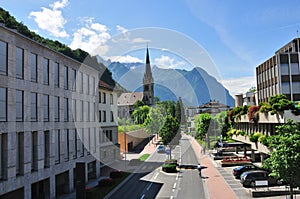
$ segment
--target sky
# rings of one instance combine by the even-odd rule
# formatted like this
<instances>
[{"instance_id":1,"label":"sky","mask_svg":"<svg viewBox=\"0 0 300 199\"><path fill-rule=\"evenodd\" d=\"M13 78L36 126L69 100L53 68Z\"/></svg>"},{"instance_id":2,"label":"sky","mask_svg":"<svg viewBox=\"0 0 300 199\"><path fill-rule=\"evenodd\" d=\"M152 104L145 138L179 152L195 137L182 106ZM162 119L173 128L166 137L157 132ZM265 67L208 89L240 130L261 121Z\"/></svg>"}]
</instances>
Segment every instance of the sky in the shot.
<instances>
[{"instance_id":1,"label":"sky","mask_svg":"<svg viewBox=\"0 0 300 199\"><path fill-rule=\"evenodd\" d=\"M93 54L97 54L106 59L116 60L122 62L145 62L145 48L147 44L150 50L151 64L166 68L178 68L188 70L196 66L201 67L223 84L232 95L245 92L255 85L255 68L260 64L274 55L274 52L297 36L297 30L300 30L300 1L294 0L283 1L279 0L266 1L256 0L249 1L227 0L143 0L130 0L124 1L112 0L108 1L100 0L81 1L71 0L0 0L0 6L29 28L44 37L59 41L69 46L73 49L80 48Z\"/></svg>"}]
</instances>

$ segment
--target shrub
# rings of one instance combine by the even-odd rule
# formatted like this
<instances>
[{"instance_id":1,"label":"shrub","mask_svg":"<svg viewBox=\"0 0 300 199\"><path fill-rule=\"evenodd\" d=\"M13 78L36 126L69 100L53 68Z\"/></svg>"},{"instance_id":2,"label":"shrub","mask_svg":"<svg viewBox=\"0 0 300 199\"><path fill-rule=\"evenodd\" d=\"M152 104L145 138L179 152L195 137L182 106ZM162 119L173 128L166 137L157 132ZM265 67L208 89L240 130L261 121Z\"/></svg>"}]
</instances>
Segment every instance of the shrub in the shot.
<instances>
[{"instance_id":1,"label":"shrub","mask_svg":"<svg viewBox=\"0 0 300 199\"><path fill-rule=\"evenodd\" d=\"M257 142L262 135L260 132L254 132L256 133L251 133L249 137L250 141L253 142Z\"/></svg>"},{"instance_id":2,"label":"shrub","mask_svg":"<svg viewBox=\"0 0 300 199\"><path fill-rule=\"evenodd\" d=\"M260 107L258 106L251 106L250 108L249 106L248 113L248 118L249 122L252 122L257 123L258 121L258 114L255 114L259 111Z\"/></svg>"},{"instance_id":3,"label":"shrub","mask_svg":"<svg viewBox=\"0 0 300 199\"><path fill-rule=\"evenodd\" d=\"M230 129L227 133L228 136L231 137L232 137L232 135L236 133L236 129Z\"/></svg>"},{"instance_id":4,"label":"shrub","mask_svg":"<svg viewBox=\"0 0 300 199\"><path fill-rule=\"evenodd\" d=\"M165 163L167 164L163 164L162 169L163 171L169 173L173 173L177 172L177 168L176 170L177 165L173 163Z\"/></svg>"},{"instance_id":5,"label":"shrub","mask_svg":"<svg viewBox=\"0 0 300 199\"><path fill-rule=\"evenodd\" d=\"M111 178L105 178L103 179L98 182L98 186L104 186L102 187L112 186L113 184L113 179Z\"/></svg>"},{"instance_id":6,"label":"shrub","mask_svg":"<svg viewBox=\"0 0 300 199\"><path fill-rule=\"evenodd\" d=\"M121 178L123 176L123 172L119 171L113 171L111 172L110 173L110 178L114 179L117 178Z\"/></svg>"},{"instance_id":7,"label":"shrub","mask_svg":"<svg viewBox=\"0 0 300 199\"><path fill-rule=\"evenodd\" d=\"M246 135L246 132L241 130L237 130L235 134L237 135L241 135L242 136Z\"/></svg>"},{"instance_id":8,"label":"shrub","mask_svg":"<svg viewBox=\"0 0 300 199\"><path fill-rule=\"evenodd\" d=\"M259 142L268 147L268 137L264 135L262 135L258 138L258 142Z\"/></svg>"},{"instance_id":9,"label":"shrub","mask_svg":"<svg viewBox=\"0 0 300 199\"><path fill-rule=\"evenodd\" d=\"M267 113L272 110L272 109L271 105L267 102L262 102L262 104L261 102L259 106L260 106L259 112L263 113Z\"/></svg>"}]
</instances>

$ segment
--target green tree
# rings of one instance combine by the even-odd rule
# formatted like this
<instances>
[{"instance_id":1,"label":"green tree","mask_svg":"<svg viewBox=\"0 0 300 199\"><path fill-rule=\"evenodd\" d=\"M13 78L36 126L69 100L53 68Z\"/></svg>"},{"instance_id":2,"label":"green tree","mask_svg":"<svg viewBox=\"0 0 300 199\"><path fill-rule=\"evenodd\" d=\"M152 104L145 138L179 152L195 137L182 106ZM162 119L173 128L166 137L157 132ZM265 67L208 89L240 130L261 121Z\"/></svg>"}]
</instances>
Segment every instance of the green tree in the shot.
<instances>
[{"instance_id":1,"label":"green tree","mask_svg":"<svg viewBox=\"0 0 300 199\"><path fill-rule=\"evenodd\" d=\"M185 118L184 109L181 97L180 96L176 104L175 109L175 116L177 120L180 124L184 124L186 123Z\"/></svg>"},{"instance_id":2,"label":"green tree","mask_svg":"<svg viewBox=\"0 0 300 199\"><path fill-rule=\"evenodd\" d=\"M163 141L164 145L168 145L172 140L175 136L176 135L180 125L177 120L177 119L169 115L165 118L165 121L162 127L159 132L160 137L162 138L162 143Z\"/></svg>"},{"instance_id":3,"label":"green tree","mask_svg":"<svg viewBox=\"0 0 300 199\"><path fill-rule=\"evenodd\" d=\"M204 114L200 114L196 116L195 115L195 120L194 120L196 131L197 131L196 138L201 139L203 139L207 133L209 128L210 122L212 118L210 114L206 113L202 113Z\"/></svg>"},{"instance_id":4,"label":"green tree","mask_svg":"<svg viewBox=\"0 0 300 199\"><path fill-rule=\"evenodd\" d=\"M158 134L164 122L163 110L161 106L160 108L159 106L157 107L151 107L149 113L146 118L145 123L146 132L149 134Z\"/></svg>"},{"instance_id":5,"label":"green tree","mask_svg":"<svg viewBox=\"0 0 300 199\"><path fill-rule=\"evenodd\" d=\"M157 105L160 106L164 107L165 111L165 117L166 115L170 115L174 117L175 117L175 102L172 100L164 100L166 101L158 102Z\"/></svg>"},{"instance_id":6,"label":"green tree","mask_svg":"<svg viewBox=\"0 0 300 199\"><path fill-rule=\"evenodd\" d=\"M143 124L145 121L149 112L150 108L149 106L145 105L144 105L133 111L132 116L135 122L135 124Z\"/></svg>"},{"instance_id":7,"label":"green tree","mask_svg":"<svg viewBox=\"0 0 300 199\"><path fill-rule=\"evenodd\" d=\"M134 108L138 108L144 105L144 102L140 100L137 100L133 105Z\"/></svg>"},{"instance_id":8,"label":"green tree","mask_svg":"<svg viewBox=\"0 0 300 199\"><path fill-rule=\"evenodd\" d=\"M231 126L230 125L228 119L228 111L224 111L219 113L214 117L215 122L216 120L217 126L217 131L220 132L223 138L227 136L227 132L228 132Z\"/></svg>"},{"instance_id":9,"label":"green tree","mask_svg":"<svg viewBox=\"0 0 300 199\"><path fill-rule=\"evenodd\" d=\"M270 148L273 149L271 153L269 158L264 161L263 166L271 170L272 171L270 175L280 178L284 180L289 183L290 189L290 198L293 198L293 188L300 186L300 136L299 127L298 123L292 120L287 120L286 123L276 127L276 135L268 137L268 143Z\"/></svg>"}]
</instances>

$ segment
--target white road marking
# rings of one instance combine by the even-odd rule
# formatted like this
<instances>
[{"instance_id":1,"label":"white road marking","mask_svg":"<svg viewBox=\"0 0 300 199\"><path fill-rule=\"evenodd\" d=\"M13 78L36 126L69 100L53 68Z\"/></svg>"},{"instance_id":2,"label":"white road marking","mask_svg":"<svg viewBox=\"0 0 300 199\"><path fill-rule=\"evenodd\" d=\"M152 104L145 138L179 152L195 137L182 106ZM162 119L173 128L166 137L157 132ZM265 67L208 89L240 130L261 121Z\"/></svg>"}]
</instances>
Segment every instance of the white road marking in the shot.
<instances>
[{"instance_id":1,"label":"white road marking","mask_svg":"<svg viewBox=\"0 0 300 199\"><path fill-rule=\"evenodd\" d=\"M145 195L144 193L141 198L142 199L146 196Z\"/></svg>"},{"instance_id":2,"label":"white road marking","mask_svg":"<svg viewBox=\"0 0 300 199\"><path fill-rule=\"evenodd\" d=\"M173 186L173 189L177 188L176 187L176 181Z\"/></svg>"},{"instance_id":3,"label":"white road marking","mask_svg":"<svg viewBox=\"0 0 300 199\"><path fill-rule=\"evenodd\" d=\"M170 199L173 199L175 197L171 196Z\"/></svg>"},{"instance_id":4,"label":"white road marking","mask_svg":"<svg viewBox=\"0 0 300 199\"><path fill-rule=\"evenodd\" d=\"M154 177L155 180L158 176L159 174L160 173L156 173Z\"/></svg>"},{"instance_id":5,"label":"white road marking","mask_svg":"<svg viewBox=\"0 0 300 199\"><path fill-rule=\"evenodd\" d=\"M152 181L147 188L147 191L150 189L153 183Z\"/></svg>"}]
</instances>

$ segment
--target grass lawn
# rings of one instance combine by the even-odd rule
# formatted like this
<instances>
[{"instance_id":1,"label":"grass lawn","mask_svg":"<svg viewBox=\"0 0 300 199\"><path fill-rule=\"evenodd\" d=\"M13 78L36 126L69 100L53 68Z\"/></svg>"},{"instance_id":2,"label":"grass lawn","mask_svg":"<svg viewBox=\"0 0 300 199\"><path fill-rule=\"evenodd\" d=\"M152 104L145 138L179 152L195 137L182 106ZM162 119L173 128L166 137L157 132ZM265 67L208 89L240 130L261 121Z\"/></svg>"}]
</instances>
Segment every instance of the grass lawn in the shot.
<instances>
[{"instance_id":1,"label":"grass lawn","mask_svg":"<svg viewBox=\"0 0 300 199\"><path fill-rule=\"evenodd\" d=\"M151 154L143 154L143 155L139 157L140 162L141 161L145 161L150 155Z\"/></svg>"},{"instance_id":2,"label":"grass lawn","mask_svg":"<svg viewBox=\"0 0 300 199\"><path fill-rule=\"evenodd\" d=\"M106 186L101 187L97 186L97 187L92 188L91 193L87 193L86 196L87 199L99 199L103 198L111 191L117 186L130 175L130 173L124 172L122 177L120 178L113 179L113 184L112 186L104 187Z\"/></svg>"}]
</instances>

